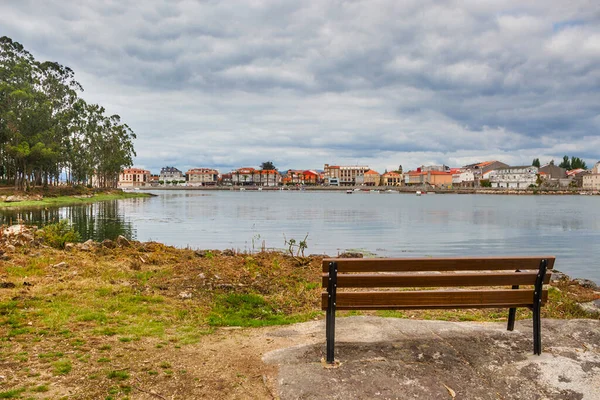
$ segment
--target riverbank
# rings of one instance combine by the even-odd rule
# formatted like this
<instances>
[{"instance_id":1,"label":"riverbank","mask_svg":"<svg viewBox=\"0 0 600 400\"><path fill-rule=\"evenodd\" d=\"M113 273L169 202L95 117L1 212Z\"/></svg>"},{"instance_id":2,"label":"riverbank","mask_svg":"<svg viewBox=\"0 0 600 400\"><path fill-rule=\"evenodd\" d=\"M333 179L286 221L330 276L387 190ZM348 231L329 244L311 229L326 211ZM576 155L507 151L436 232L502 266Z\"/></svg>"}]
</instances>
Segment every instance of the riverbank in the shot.
<instances>
[{"instance_id":1,"label":"riverbank","mask_svg":"<svg viewBox=\"0 0 600 400\"><path fill-rule=\"evenodd\" d=\"M102 191L82 190L71 194L62 194L63 192L44 191L30 192L25 193L21 192L3 193L0 197L0 209L7 208L23 208L46 207L55 207L82 204L86 204L103 201L116 200L131 198L142 198L151 197L152 195L147 193L133 192L126 192L119 190Z\"/></svg>"},{"instance_id":2,"label":"riverbank","mask_svg":"<svg viewBox=\"0 0 600 400\"><path fill-rule=\"evenodd\" d=\"M50 398L72 397L117 398L132 395L138 398L187 398L191 396L211 398L270 398L274 392L276 368L261 361L264 353L292 343L291 339L282 336L264 337L275 328L266 327L323 319L320 304L321 256L308 257L300 262L288 255L276 252L242 253L230 251L179 249L153 242L142 243L123 239L65 245L65 250L46 247L34 230L25 229L13 236L5 232L0 243L0 334L4 339L0 344L0 394L5 397ZM600 298L597 288L564 278L552 283L548 304L543 309L543 317L557 319L598 318L578 305ZM506 310L423 310L364 312L350 314L447 321L506 321ZM519 309L517 319L530 320L529 310ZM324 336L312 339L324 343Z\"/></svg>"},{"instance_id":3,"label":"riverbank","mask_svg":"<svg viewBox=\"0 0 600 400\"><path fill-rule=\"evenodd\" d=\"M141 187L139 191L171 191L178 190L201 191L246 191L250 192L263 191L271 192L282 191L313 191L336 192L351 192L356 194L365 193L392 194L396 193L405 194L414 194L418 192L422 194L470 194L493 195L600 195L600 191L595 191L585 190L581 188L557 189L519 189L497 188L436 188L417 186L405 186L401 187L387 186L370 187L360 186L302 186L274 187L239 186L177 186L173 187L159 186L153 187Z\"/></svg>"}]
</instances>

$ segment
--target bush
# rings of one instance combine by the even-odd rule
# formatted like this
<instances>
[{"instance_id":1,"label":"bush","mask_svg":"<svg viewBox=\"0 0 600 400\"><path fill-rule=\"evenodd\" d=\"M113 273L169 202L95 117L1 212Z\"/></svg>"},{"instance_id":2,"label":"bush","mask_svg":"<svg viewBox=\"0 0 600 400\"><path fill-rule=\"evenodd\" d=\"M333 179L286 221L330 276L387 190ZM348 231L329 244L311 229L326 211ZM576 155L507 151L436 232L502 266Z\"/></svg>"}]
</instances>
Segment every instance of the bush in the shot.
<instances>
[{"instance_id":1,"label":"bush","mask_svg":"<svg viewBox=\"0 0 600 400\"><path fill-rule=\"evenodd\" d=\"M48 245L55 248L64 249L66 243L71 242L80 242L80 235L69 224L67 220L62 220L57 223L46 225L42 230L38 231L38 236Z\"/></svg>"}]
</instances>

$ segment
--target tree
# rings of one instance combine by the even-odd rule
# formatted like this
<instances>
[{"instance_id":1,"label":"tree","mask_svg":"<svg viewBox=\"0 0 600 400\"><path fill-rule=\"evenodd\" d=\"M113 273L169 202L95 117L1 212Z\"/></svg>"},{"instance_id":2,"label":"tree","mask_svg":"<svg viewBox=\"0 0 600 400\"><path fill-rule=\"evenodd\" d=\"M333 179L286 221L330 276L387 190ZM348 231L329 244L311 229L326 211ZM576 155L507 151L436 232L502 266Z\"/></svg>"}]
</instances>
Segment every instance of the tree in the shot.
<instances>
[{"instance_id":1,"label":"tree","mask_svg":"<svg viewBox=\"0 0 600 400\"><path fill-rule=\"evenodd\" d=\"M534 158L532 162L532 166L538 167L539 168L541 166L539 158Z\"/></svg>"},{"instance_id":2,"label":"tree","mask_svg":"<svg viewBox=\"0 0 600 400\"><path fill-rule=\"evenodd\" d=\"M261 164L261 170L275 170L277 169L273 163L272 161L266 161Z\"/></svg>"},{"instance_id":3,"label":"tree","mask_svg":"<svg viewBox=\"0 0 600 400\"><path fill-rule=\"evenodd\" d=\"M559 165L560 168L564 168L568 170L571 170L571 163L568 156L566 154L563 158L563 160Z\"/></svg>"}]
</instances>

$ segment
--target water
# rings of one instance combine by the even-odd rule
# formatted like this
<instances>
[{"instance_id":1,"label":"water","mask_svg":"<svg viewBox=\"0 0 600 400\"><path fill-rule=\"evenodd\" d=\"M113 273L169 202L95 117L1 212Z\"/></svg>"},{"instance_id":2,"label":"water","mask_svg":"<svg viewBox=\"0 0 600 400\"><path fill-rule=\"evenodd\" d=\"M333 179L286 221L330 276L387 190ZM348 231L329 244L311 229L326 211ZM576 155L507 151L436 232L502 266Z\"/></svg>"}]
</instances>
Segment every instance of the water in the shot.
<instances>
[{"instance_id":1,"label":"water","mask_svg":"<svg viewBox=\"0 0 600 400\"><path fill-rule=\"evenodd\" d=\"M114 238L119 234L142 241L153 240L180 247L256 251L264 245L268 248L284 248L284 238L301 240L308 234L308 253L336 255L347 250L362 250L381 256L400 256L539 255L557 255L556 268L572 276L591 279L600 283L600 265L598 261L600 237L600 215L599 198L595 196L512 196L490 195L426 195L361 193L296 191L210 191L156 191L157 197L146 199L131 199L87 205L22 212L2 211L3 224L21 218L29 222L39 224L66 218L72 221L84 239Z\"/></svg>"}]
</instances>

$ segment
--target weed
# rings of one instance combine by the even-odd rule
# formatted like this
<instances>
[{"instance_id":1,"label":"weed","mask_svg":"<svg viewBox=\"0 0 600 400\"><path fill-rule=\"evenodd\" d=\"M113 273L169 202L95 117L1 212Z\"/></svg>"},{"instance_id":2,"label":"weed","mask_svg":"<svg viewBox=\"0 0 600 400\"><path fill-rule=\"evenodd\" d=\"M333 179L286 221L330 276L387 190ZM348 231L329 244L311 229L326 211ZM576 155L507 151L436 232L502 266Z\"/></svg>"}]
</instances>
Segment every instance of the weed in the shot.
<instances>
[{"instance_id":1,"label":"weed","mask_svg":"<svg viewBox=\"0 0 600 400\"><path fill-rule=\"evenodd\" d=\"M68 220L62 220L56 223L47 225L42 229L35 233L49 246L60 249L64 249L66 243L71 242L71 243L80 241L80 236L69 224Z\"/></svg>"},{"instance_id":2,"label":"weed","mask_svg":"<svg viewBox=\"0 0 600 400\"><path fill-rule=\"evenodd\" d=\"M161 368L166 369L171 368L171 364L167 362L160 362L162 363L158 366Z\"/></svg>"},{"instance_id":3,"label":"weed","mask_svg":"<svg viewBox=\"0 0 600 400\"><path fill-rule=\"evenodd\" d=\"M40 393L49 391L49 389L47 385L42 385L35 387L31 389L31 391Z\"/></svg>"},{"instance_id":4,"label":"weed","mask_svg":"<svg viewBox=\"0 0 600 400\"><path fill-rule=\"evenodd\" d=\"M110 379L114 379L122 381L125 380L129 378L129 374L127 371L121 370L113 370L108 373L107 376Z\"/></svg>"},{"instance_id":5,"label":"weed","mask_svg":"<svg viewBox=\"0 0 600 400\"><path fill-rule=\"evenodd\" d=\"M158 375L158 371L152 370L150 370L147 372L148 374L153 376Z\"/></svg>"},{"instance_id":6,"label":"weed","mask_svg":"<svg viewBox=\"0 0 600 400\"><path fill-rule=\"evenodd\" d=\"M21 396L19 395L25 391L25 389L24 388L20 388L18 389L14 389L6 391L0 392L0 399L6 399L17 398Z\"/></svg>"},{"instance_id":7,"label":"weed","mask_svg":"<svg viewBox=\"0 0 600 400\"><path fill-rule=\"evenodd\" d=\"M69 373L72 369L72 365L70 361L71 360L63 359L53 363L54 370L54 374L57 375L65 375Z\"/></svg>"},{"instance_id":8,"label":"weed","mask_svg":"<svg viewBox=\"0 0 600 400\"><path fill-rule=\"evenodd\" d=\"M111 348L111 346L109 345L103 345L98 349L102 351L110 350Z\"/></svg>"},{"instance_id":9,"label":"weed","mask_svg":"<svg viewBox=\"0 0 600 400\"><path fill-rule=\"evenodd\" d=\"M97 362L102 363L107 363L111 361L111 359L110 358L102 357L98 359Z\"/></svg>"}]
</instances>

